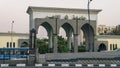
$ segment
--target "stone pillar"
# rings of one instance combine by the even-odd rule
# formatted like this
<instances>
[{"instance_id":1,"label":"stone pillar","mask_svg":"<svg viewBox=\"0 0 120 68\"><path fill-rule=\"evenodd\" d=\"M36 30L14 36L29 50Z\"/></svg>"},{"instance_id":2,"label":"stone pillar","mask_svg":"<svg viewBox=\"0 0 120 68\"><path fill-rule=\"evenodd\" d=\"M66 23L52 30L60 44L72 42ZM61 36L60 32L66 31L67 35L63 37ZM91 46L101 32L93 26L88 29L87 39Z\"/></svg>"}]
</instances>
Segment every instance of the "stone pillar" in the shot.
<instances>
[{"instance_id":1,"label":"stone pillar","mask_svg":"<svg viewBox=\"0 0 120 68\"><path fill-rule=\"evenodd\" d=\"M29 29L31 30L35 28L34 18L33 17L33 13L30 13L29 20Z\"/></svg>"},{"instance_id":2,"label":"stone pillar","mask_svg":"<svg viewBox=\"0 0 120 68\"><path fill-rule=\"evenodd\" d=\"M80 39L81 41L80 36L80 35L78 35L78 45L80 45L80 41L81 43Z\"/></svg>"},{"instance_id":3,"label":"stone pillar","mask_svg":"<svg viewBox=\"0 0 120 68\"><path fill-rule=\"evenodd\" d=\"M49 48L52 48L52 32L50 32L48 33L49 39Z\"/></svg>"},{"instance_id":4,"label":"stone pillar","mask_svg":"<svg viewBox=\"0 0 120 68\"><path fill-rule=\"evenodd\" d=\"M85 40L86 52L89 52L90 48L90 45L89 40L90 42L88 32L87 32L83 35L85 35Z\"/></svg>"},{"instance_id":5,"label":"stone pillar","mask_svg":"<svg viewBox=\"0 0 120 68\"><path fill-rule=\"evenodd\" d=\"M57 36L57 34L54 34L53 39L53 45L54 47L53 52L56 53L58 52L58 47L57 49L58 45L57 39L58 41Z\"/></svg>"},{"instance_id":6,"label":"stone pillar","mask_svg":"<svg viewBox=\"0 0 120 68\"><path fill-rule=\"evenodd\" d=\"M34 29L33 28L30 32L30 39L29 52L29 58L28 63L29 65L33 65L36 61L36 55L35 57L36 49L35 51L36 47L36 30Z\"/></svg>"},{"instance_id":7,"label":"stone pillar","mask_svg":"<svg viewBox=\"0 0 120 68\"><path fill-rule=\"evenodd\" d=\"M39 63L39 57L38 48L36 48L35 51L35 59L36 63Z\"/></svg>"},{"instance_id":8,"label":"stone pillar","mask_svg":"<svg viewBox=\"0 0 120 68\"><path fill-rule=\"evenodd\" d=\"M90 41L86 40L86 45L85 43L86 47L86 51L89 52L89 42Z\"/></svg>"},{"instance_id":9,"label":"stone pillar","mask_svg":"<svg viewBox=\"0 0 120 68\"><path fill-rule=\"evenodd\" d=\"M30 54L35 54L34 49L35 51L36 39L36 30L34 29L33 28L30 32L30 43L29 47L30 51Z\"/></svg>"},{"instance_id":10,"label":"stone pillar","mask_svg":"<svg viewBox=\"0 0 120 68\"><path fill-rule=\"evenodd\" d=\"M90 47L89 45L90 51L91 52L95 51L94 50L94 44L93 39L94 41L93 37L90 37L90 42L89 40Z\"/></svg>"},{"instance_id":11,"label":"stone pillar","mask_svg":"<svg viewBox=\"0 0 120 68\"><path fill-rule=\"evenodd\" d=\"M68 35L67 40L67 46L69 50L70 53L71 51L71 41L72 43L71 35Z\"/></svg>"},{"instance_id":12,"label":"stone pillar","mask_svg":"<svg viewBox=\"0 0 120 68\"><path fill-rule=\"evenodd\" d=\"M83 33L81 29L80 32L80 45L83 45Z\"/></svg>"},{"instance_id":13,"label":"stone pillar","mask_svg":"<svg viewBox=\"0 0 120 68\"><path fill-rule=\"evenodd\" d=\"M93 32L89 32L88 35L89 33L88 38L88 47L89 45L88 49L89 47L89 52L93 52L94 50L93 46L94 48L94 36Z\"/></svg>"},{"instance_id":14,"label":"stone pillar","mask_svg":"<svg viewBox=\"0 0 120 68\"><path fill-rule=\"evenodd\" d=\"M78 51L78 34L74 34L74 52L77 53Z\"/></svg>"}]
</instances>

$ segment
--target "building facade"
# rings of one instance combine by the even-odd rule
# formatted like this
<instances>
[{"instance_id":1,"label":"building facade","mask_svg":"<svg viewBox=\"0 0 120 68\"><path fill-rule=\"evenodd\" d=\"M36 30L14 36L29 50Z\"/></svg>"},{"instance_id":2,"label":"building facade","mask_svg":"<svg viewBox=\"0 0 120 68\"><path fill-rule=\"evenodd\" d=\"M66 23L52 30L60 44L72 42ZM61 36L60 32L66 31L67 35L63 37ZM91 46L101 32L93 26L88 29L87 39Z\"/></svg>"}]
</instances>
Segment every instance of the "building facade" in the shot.
<instances>
[{"instance_id":1,"label":"building facade","mask_svg":"<svg viewBox=\"0 0 120 68\"><path fill-rule=\"evenodd\" d=\"M95 47L96 45L95 49L96 47L96 51L101 51L105 50L110 51L114 50L118 48L120 48L120 36L118 35L98 35L100 36L96 36L96 40L97 40Z\"/></svg>"},{"instance_id":2,"label":"building facade","mask_svg":"<svg viewBox=\"0 0 120 68\"><path fill-rule=\"evenodd\" d=\"M13 44L11 44L11 33L0 33L0 41L1 39L0 44L0 48L12 48L16 47L14 48L22 47L22 45L27 45L28 48L29 44L29 34L23 33L13 33ZM95 51L100 51L104 50L111 51L117 48L120 48L120 36L118 35L99 35L94 38L96 38L95 47L94 46Z\"/></svg>"},{"instance_id":3,"label":"building facade","mask_svg":"<svg viewBox=\"0 0 120 68\"><path fill-rule=\"evenodd\" d=\"M98 25L97 29L98 31L98 35L101 35L112 34L113 32L116 28L116 26L110 26L102 25Z\"/></svg>"},{"instance_id":4,"label":"building facade","mask_svg":"<svg viewBox=\"0 0 120 68\"><path fill-rule=\"evenodd\" d=\"M25 33L11 33L13 34L9 33L0 33L0 41L1 39L0 44L0 48L17 48L22 46L20 45L27 45L28 47L29 43L29 39L28 41L29 37L29 34Z\"/></svg>"}]
</instances>

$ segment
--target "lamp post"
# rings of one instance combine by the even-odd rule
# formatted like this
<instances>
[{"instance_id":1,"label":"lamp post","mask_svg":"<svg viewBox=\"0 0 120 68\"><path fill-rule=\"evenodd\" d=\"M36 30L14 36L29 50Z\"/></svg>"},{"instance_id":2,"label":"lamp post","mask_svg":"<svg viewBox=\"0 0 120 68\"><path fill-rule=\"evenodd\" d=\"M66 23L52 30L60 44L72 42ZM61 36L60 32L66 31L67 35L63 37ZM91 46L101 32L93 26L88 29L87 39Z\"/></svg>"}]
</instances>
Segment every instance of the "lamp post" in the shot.
<instances>
[{"instance_id":1,"label":"lamp post","mask_svg":"<svg viewBox=\"0 0 120 68\"><path fill-rule=\"evenodd\" d=\"M93 0L88 0L88 7L87 5L88 9L88 22L90 25L90 6L89 8L90 4L90 2Z\"/></svg>"},{"instance_id":2,"label":"lamp post","mask_svg":"<svg viewBox=\"0 0 120 68\"><path fill-rule=\"evenodd\" d=\"M13 37L13 25L14 21L12 21L11 26L11 37L10 48L12 47ZM9 60L10 58L11 51L9 49Z\"/></svg>"},{"instance_id":3,"label":"lamp post","mask_svg":"<svg viewBox=\"0 0 120 68\"><path fill-rule=\"evenodd\" d=\"M89 23L88 28L88 34L89 32L88 37L88 45L89 47L88 51L90 51L90 7L89 7L92 0L88 0L88 5L87 3L88 11L88 25Z\"/></svg>"},{"instance_id":4,"label":"lamp post","mask_svg":"<svg viewBox=\"0 0 120 68\"><path fill-rule=\"evenodd\" d=\"M14 21L12 21L11 26L11 46L9 47L12 47L13 41L13 25Z\"/></svg>"}]
</instances>

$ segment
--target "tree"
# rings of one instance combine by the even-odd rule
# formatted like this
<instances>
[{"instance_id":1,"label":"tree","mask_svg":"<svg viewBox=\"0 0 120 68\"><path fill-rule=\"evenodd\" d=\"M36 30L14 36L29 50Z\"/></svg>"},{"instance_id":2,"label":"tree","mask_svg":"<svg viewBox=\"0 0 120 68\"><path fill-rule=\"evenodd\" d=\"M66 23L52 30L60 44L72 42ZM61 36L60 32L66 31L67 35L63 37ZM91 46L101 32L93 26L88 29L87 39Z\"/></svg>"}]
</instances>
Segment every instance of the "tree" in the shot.
<instances>
[{"instance_id":1,"label":"tree","mask_svg":"<svg viewBox=\"0 0 120 68\"><path fill-rule=\"evenodd\" d=\"M37 43L38 51L40 54L44 54L48 52L48 42L47 44L48 40L46 39L40 39L42 40L38 39L37 38Z\"/></svg>"},{"instance_id":2,"label":"tree","mask_svg":"<svg viewBox=\"0 0 120 68\"><path fill-rule=\"evenodd\" d=\"M85 52L86 50L85 46L78 46L78 52Z\"/></svg>"},{"instance_id":3,"label":"tree","mask_svg":"<svg viewBox=\"0 0 120 68\"><path fill-rule=\"evenodd\" d=\"M51 53L53 52L53 48L48 48L48 39L37 39L37 46L40 54ZM64 52L68 52L67 43L67 42L62 36L58 36L58 52L63 53Z\"/></svg>"},{"instance_id":4,"label":"tree","mask_svg":"<svg viewBox=\"0 0 120 68\"><path fill-rule=\"evenodd\" d=\"M67 43L67 42L62 36L58 36L58 52L63 53L64 52L68 52Z\"/></svg>"},{"instance_id":5,"label":"tree","mask_svg":"<svg viewBox=\"0 0 120 68\"><path fill-rule=\"evenodd\" d=\"M38 51L40 54L51 53L53 52L53 48L48 48L48 39L37 39L37 43ZM63 36L58 36L58 52L63 53L70 51L69 50L67 46L67 40L62 37ZM85 52L86 48L85 50L85 46L78 46L78 52ZM71 52L74 52L74 47L72 43L71 46Z\"/></svg>"}]
</instances>

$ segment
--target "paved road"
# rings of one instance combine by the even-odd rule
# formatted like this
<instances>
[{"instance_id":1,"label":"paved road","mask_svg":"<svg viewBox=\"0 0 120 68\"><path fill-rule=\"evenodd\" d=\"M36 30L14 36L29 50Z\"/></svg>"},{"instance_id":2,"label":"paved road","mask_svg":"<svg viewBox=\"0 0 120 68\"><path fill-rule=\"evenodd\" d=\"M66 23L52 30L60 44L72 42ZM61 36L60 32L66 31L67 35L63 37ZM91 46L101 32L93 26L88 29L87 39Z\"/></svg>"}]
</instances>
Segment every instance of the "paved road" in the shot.
<instances>
[{"instance_id":1,"label":"paved road","mask_svg":"<svg viewBox=\"0 0 120 68\"><path fill-rule=\"evenodd\" d=\"M39 67L35 66L22 66L24 67L20 66L13 66L1 67L4 68L120 68L120 65L115 65L117 66L113 65L111 67L111 64L107 65L103 64L104 65L97 64L99 65L92 65L94 66L87 64L88 65L77 66L79 67L75 66L74 67L74 63L72 67L72 65L66 66L37 66Z\"/></svg>"},{"instance_id":2,"label":"paved road","mask_svg":"<svg viewBox=\"0 0 120 68\"><path fill-rule=\"evenodd\" d=\"M30 66L22 67L10 66L8 67L1 67L4 68L120 68L120 66L114 67L107 66L105 67L100 67L96 66L92 67L85 67L87 66L81 67L47 67L49 66L40 67Z\"/></svg>"}]
</instances>

